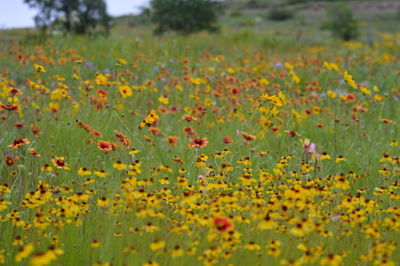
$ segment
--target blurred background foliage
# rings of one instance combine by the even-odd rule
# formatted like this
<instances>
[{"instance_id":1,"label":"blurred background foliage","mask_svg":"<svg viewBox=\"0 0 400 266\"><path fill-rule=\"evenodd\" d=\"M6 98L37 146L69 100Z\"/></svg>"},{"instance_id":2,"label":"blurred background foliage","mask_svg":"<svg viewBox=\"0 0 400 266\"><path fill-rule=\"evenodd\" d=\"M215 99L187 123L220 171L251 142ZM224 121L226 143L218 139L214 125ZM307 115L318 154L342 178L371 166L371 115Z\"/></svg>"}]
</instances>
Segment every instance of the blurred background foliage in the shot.
<instances>
[{"instance_id":1,"label":"blurred background foliage","mask_svg":"<svg viewBox=\"0 0 400 266\"><path fill-rule=\"evenodd\" d=\"M294 42L308 41L316 44L333 39L348 41L357 39L372 44L378 36L378 32L393 33L399 31L400 19L400 1L392 0L371 1L365 0L340 1L334 0L323 1L313 0L228 0L224 1L210 0L152 0L149 7L143 8L140 14L133 14L110 18L103 0L25 0L26 3L38 10L38 15L36 21L41 33L54 35L77 34L88 34L92 36L96 36L110 33L113 36L129 36L136 38L151 37L155 33L161 33L174 36L182 34L186 35L202 31L207 31L222 35L231 31L235 38L241 38L260 39L260 34L268 39L261 42L274 46L282 38ZM34 29L24 30L30 37L39 31ZM65 3L70 3L70 10L65 11ZM46 39L36 36L36 40ZM7 33L12 34L12 30Z\"/></svg>"}]
</instances>

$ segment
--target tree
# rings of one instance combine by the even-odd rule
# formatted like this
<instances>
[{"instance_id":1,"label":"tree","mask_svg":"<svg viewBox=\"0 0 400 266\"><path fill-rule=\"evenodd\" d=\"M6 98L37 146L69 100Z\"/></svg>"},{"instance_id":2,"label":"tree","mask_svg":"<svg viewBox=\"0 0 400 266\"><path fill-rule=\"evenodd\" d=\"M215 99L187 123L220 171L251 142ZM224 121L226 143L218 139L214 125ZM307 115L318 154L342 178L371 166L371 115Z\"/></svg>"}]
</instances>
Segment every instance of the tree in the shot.
<instances>
[{"instance_id":1,"label":"tree","mask_svg":"<svg viewBox=\"0 0 400 266\"><path fill-rule=\"evenodd\" d=\"M60 22L65 30L70 33L79 33L84 34L92 30L96 29L96 27L100 25L108 32L110 25L110 17L107 13L106 6L104 0L24 0L30 7L38 9L39 13L35 17L35 22L37 26L45 30L50 26L57 21Z\"/></svg>"},{"instance_id":2,"label":"tree","mask_svg":"<svg viewBox=\"0 0 400 266\"><path fill-rule=\"evenodd\" d=\"M331 31L333 35L338 37L345 41L349 41L357 38L359 34L357 21L353 18L353 14L351 10L344 5L340 3L339 5L335 5L330 9L328 13L329 21L325 23L322 27L323 29L327 29Z\"/></svg>"},{"instance_id":3,"label":"tree","mask_svg":"<svg viewBox=\"0 0 400 266\"><path fill-rule=\"evenodd\" d=\"M218 2L214 0L152 0L151 2L152 16L152 21L158 25L154 33L160 34L170 30L176 31L185 34L205 30L210 31L214 31L218 28L216 27L217 17L217 13L220 8L220 6Z\"/></svg>"}]
</instances>

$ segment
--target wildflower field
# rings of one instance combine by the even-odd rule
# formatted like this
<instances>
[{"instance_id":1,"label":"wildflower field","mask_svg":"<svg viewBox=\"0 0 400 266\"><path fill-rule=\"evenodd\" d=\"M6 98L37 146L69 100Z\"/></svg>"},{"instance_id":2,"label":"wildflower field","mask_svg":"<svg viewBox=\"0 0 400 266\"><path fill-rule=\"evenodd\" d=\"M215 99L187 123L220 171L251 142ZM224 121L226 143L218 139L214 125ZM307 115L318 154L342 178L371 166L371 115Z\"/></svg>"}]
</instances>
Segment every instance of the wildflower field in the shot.
<instances>
[{"instance_id":1,"label":"wildflower field","mask_svg":"<svg viewBox=\"0 0 400 266\"><path fill-rule=\"evenodd\" d=\"M217 35L202 33L187 37L127 37L115 38L52 37L39 44L8 36L0 44L0 144L1 150L0 183L0 263L7 265L348 265L400 265L400 216L400 133L399 124L400 74L399 65L400 33L382 34L371 47L364 42L325 42L319 45L282 44L282 48L270 49L261 45L259 40L243 38L245 34L229 32Z\"/></svg>"}]
</instances>

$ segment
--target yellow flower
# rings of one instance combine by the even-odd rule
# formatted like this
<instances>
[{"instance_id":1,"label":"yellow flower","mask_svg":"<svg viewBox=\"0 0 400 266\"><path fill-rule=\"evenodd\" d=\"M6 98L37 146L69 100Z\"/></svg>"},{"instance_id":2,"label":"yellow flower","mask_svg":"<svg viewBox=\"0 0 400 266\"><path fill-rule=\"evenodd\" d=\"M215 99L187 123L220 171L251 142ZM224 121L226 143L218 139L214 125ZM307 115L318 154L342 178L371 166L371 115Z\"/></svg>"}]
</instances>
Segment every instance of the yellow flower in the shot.
<instances>
[{"instance_id":1,"label":"yellow flower","mask_svg":"<svg viewBox=\"0 0 400 266\"><path fill-rule=\"evenodd\" d=\"M338 176L337 176L335 180L336 180L335 187L339 189L346 190L348 190L350 187L350 185L349 181L344 178L345 177L340 175Z\"/></svg>"},{"instance_id":2,"label":"yellow flower","mask_svg":"<svg viewBox=\"0 0 400 266\"><path fill-rule=\"evenodd\" d=\"M364 87L360 87L361 92L366 95L367 95L371 94L371 90L368 89Z\"/></svg>"},{"instance_id":3,"label":"yellow flower","mask_svg":"<svg viewBox=\"0 0 400 266\"><path fill-rule=\"evenodd\" d=\"M400 143L395 140L393 140L390 144L390 146L395 147L399 145L399 144Z\"/></svg>"},{"instance_id":4,"label":"yellow flower","mask_svg":"<svg viewBox=\"0 0 400 266\"><path fill-rule=\"evenodd\" d=\"M88 185L91 184L95 182L95 181L96 180L92 179L89 178L85 180L84 185Z\"/></svg>"},{"instance_id":5,"label":"yellow flower","mask_svg":"<svg viewBox=\"0 0 400 266\"><path fill-rule=\"evenodd\" d=\"M118 60L117 58L117 65L120 65L118 66L123 65L127 64L127 61L123 59L119 58Z\"/></svg>"},{"instance_id":6,"label":"yellow flower","mask_svg":"<svg viewBox=\"0 0 400 266\"><path fill-rule=\"evenodd\" d=\"M117 162L113 164L113 168L117 169L117 170L121 171L126 169L126 165L120 161L117 161Z\"/></svg>"},{"instance_id":7,"label":"yellow flower","mask_svg":"<svg viewBox=\"0 0 400 266\"><path fill-rule=\"evenodd\" d=\"M178 246L175 246L174 250L173 250L171 255L173 258L182 256L184 253L183 249L181 248L177 245Z\"/></svg>"},{"instance_id":8,"label":"yellow flower","mask_svg":"<svg viewBox=\"0 0 400 266\"><path fill-rule=\"evenodd\" d=\"M335 159L336 163L339 163L346 160L347 159L342 156L339 156Z\"/></svg>"},{"instance_id":9,"label":"yellow flower","mask_svg":"<svg viewBox=\"0 0 400 266\"><path fill-rule=\"evenodd\" d=\"M56 113L58 112L60 108L60 104L57 102L49 102L48 107L47 111L48 110L50 112Z\"/></svg>"},{"instance_id":10,"label":"yellow flower","mask_svg":"<svg viewBox=\"0 0 400 266\"><path fill-rule=\"evenodd\" d=\"M281 242L277 240L272 240L268 242L267 247L268 248L276 248L281 246Z\"/></svg>"},{"instance_id":11,"label":"yellow flower","mask_svg":"<svg viewBox=\"0 0 400 266\"><path fill-rule=\"evenodd\" d=\"M130 246L128 246L124 248L122 252L125 254L129 253L134 254L138 253L137 252L134 247Z\"/></svg>"},{"instance_id":12,"label":"yellow flower","mask_svg":"<svg viewBox=\"0 0 400 266\"><path fill-rule=\"evenodd\" d=\"M150 245L151 250L157 250L165 247L165 242L160 240L157 240L152 243Z\"/></svg>"},{"instance_id":13,"label":"yellow flower","mask_svg":"<svg viewBox=\"0 0 400 266\"><path fill-rule=\"evenodd\" d=\"M301 83L299 82L301 81L299 77L294 71L290 71L290 74L292 79L295 84Z\"/></svg>"},{"instance_id":14,"label":"yellow flower","mask_svg":"<svg viewBox=\"0 0 400 266\"><path fill-rule=\"evenodd\" d=\"M63 250L55 248L54 246L50 246L48 250L45 252L41 252L34 255L30 260L30 264L34 266L38 266L47 265L51 264L52 261L56 260L58 255L62 255L64 253Z\"/></svg>"},{"instance_id":15,"label":"yellow flower","mask_svg":"<svg viewBox=\"0 0 400 266\"><path fill-rule=\"evenodd\" d=\"M5 262L5 255L4 257L5 250L0 250L0 264L4 264Z\"/></svg>"},{"instance_id":16,"label":"yellow flower","mask_svg":"<svg viewBox=\"0 0 400 266\"><path fill-rule=\"evenodd\" d=\"M167 178L169 177L165 177L165 178L159 180L160 184L165 185L170 183L169 179Z\"/></svg>"},{"instance_id":17,"label":"yellow flower","mask_svg":"<svg viewBox=\"0 0 400 266\"><path fill-rule=\"evenodd\" d=\"M55 90L51 92L50 97L51 100L56 100L60 101L64 98L68 98L68 91L64 89L55 89Z\"/></svg>"},{"instance_id":18,"label":"yellow flower","mask_svg":"<svg viewBox=\"0 0 400 266\"><path fill-rule=\"evenodd\" d=\"M279 97L275 95L271 95L273 96L270 96L266 99L272 102L274 106L279 107L283 106L283 103Z\"/></svg>"},{"instance_id":19,"label":"yellow flower","mask_svg":"<svg viewBox=\"0 0 400 266\"><path fill-rule=\"evenodd\" d=\"M94 174L99 177L104 178L108 175L107 174L104 170L97 170L99 171L95 171Z\"/></svg>"},{"instance_id":20,"label":"yellow flower","mask_svg":"<svg viewBox=\"0 0 400 266\"><path fill-rule=\"evenodd\" d=\"M96 83L99 85L107 85L108 83L107 77L100 73L97 73L96 76Z\"/></svg>"},{"instance_id":21,"label":"yellow flower","mask_svg":"<svg viewBox=\"0 0 400 266\"><path fill-rule=\"evenodd\" d=\"M98 206L102 208L107 208L109 204L109 200L105 197L103 197L99 199L98 198L97 205Z\"/></svg>"},{"instance_id":22,"label":"yellow flower","mask_svg":"<svg viewBox=\"0 0 400 266\"><path fill-rule=\"evenodd\" d=\"M343 257L340 255L330 254L326 257L323 257L320 262L321 265L325 265L334 266L341 265L342 263Z\"/></svg>"},{"instance_id":23,"label":"yellow flower","mask_svg":"<svg viewBox=\"0 0 400 266\"><path fill-rule=\"evenodd\" d=\"M262 84L265 85L269 85L270 83L267 79L263 78L260 80L261 85Z\"/></svg>"},{"instance_id":24,"label":"yellow flower","mask_svg":"<svg viewBox=\"0 0 400 266\"><path fill-rule=\"evenodd\" d=\"M143 264L143 266L159 266L159 264L158 263L153 261L149 261L149 262Z\"/></svg>"},{"instance_id":25,"label":"yellow flower","mask_svg":"<svg viewBox=\"0 0 400 266\"><path fill-rule=\"evenodd\" d=\"M374 96L374 100L379 102L384 100L384 97L378 94L375 94Z\"/></svg>"},{"instance_id":26,"label":"yellow flower","mask_svg":"<svg viewBox=\"0 0 400 266\"><path fill-rule=\"evenodd\" d=\"M327 96L330 98L336 98L337 97L337 93L334 91L328 90L327 92Z\"/></svg>"},{"instance_id":27,"label":"yellow flower","mask_svg":"<svg viewBox=\"0 0 400 266\"><path fill-rule=\"evenodd\" d=\"M70 169L67 163L65 162L64 157L55 157L55 159L51 159L52 162L55 167L59 169L69 170Z\"/></svg>"},{"instance_id":28,"label":"yellow flower","mask_svg":"<svg viewBox=\"0 0 400 266\"><path fill-rule=\"evenodd\" d=\"M168 105L169 103L169 99L168 98L164 96L160 96L158 99L159 102L165 105Z\"/></svg>"},{"instance_id":29,"label":"yellow flower","mask_svg":"<svg viewBox=\"0 0 400 266\"><path fill-rule=\"evenodd\" d=\"M132 90L129 86L123 85L118 88L120 93L123 98L131 97L133 95Z\"/></svg>"},{"instance_id":30,"label":"yellow flower","mask_svg":"<svg viewBox=\"0 0 400 266\"><path fill-rule=\"evenodd\" d=\"M257 244L251 241L243 247L245 248L243 249L252 250L259 250L261 249L260 245Z\"/></svg>"},{"instance_id":31,"label":"yellow flower","mask_svg":"<svg viewBox=\"0 0 400 266\"><path fill-rule=\"evenodd\" d=\"M283 65L289 70L293 70L293 65L291 65L291 64L287 62Z\"/></svg>"},{"instance_id":32,"label":"yellow flower","mask_svg":"<svg viewBox=\"0 0 400 266\"><path fill-rule=\"evenodd\" d=\"M31 254L34 249L34 245L31 243L28 244L20 248L18 252L15 257L16 262L20 262Z\"/></svg>"},{"instance_id":33,"label":"yellow flower","mask_svg":"<svg viewBox=\"0 0 400 266\"><path fill-rule=\"evenodd\" d=\"M267 252L267 254L273 256L273 257L277 257L281 254L281 250L278 248L270 248Z\"/></svg>"},{"instance_id":34,"label":"yellow flower","mask_svg":"<svg viewBox=\"0 0 400 266\"><path fill-rule=\"evenodd\" d=\"M140 152L140 150L133 148L132 148L130 152L129 150L129 154L132 155L136 154Z\"/></svg>"},{"instance_id":35,"label":"yellow flower","mask_svg":"<svg viewBox=\"0 0 400 266\"><path fill-rule=\"evenodd\" d=\"M92 173L91 171L86 168L79 168L78 171L77 171L80 176L84 176L91 175Z\"/></svg>"},{"instance_id":36,"label":"yellow flower","mask_svg":"<svg viewBox=\"0 0 400 266\"><path fill-rule=\"evenodd\" d=\"M321 154L321 160L327 159L331 159L330 155L328 153L324 152Z\"/></svg>"},{"instance_id":37,"label":"yellow flower","mask_svg":"<svg viewBox=\"0 0 400 266\"><path fill-rule=\"evenodd\" d=\"M12 245L17 246L23 245L23 241L21 237L22 236L16 236L13 241Z\"/></svg>"},{"instance_id":38,"label":"yellow flower","mask_svg":"<svg viewBox=\"0 0 400 266\"><path fill-rule=\"evenodd\" d=\"M52 167L50 165L46 164L42 167L41 168L42 171L46 171L51 172L52 171Z\"/></svg>"},{"instance_id":39,"label":"yellow flower","mask_svg":"<svg viewBox=\"0 0 400 266\"><path fill-rule=\"evenodd\" d=\"M187 170L186 169L182 168L177 171L181 174L183 174L187 172Z\"/></svg>"},{"instance_id":40,"label":"yellow flower","mask_svg":"<svg viewBox=\"0 0 400 266\"><path fill-rule=\"evenodd\" d=\"M352 88L356 89L357 87L357 86L351 75L346 71L345 70L343 74L345 82Z\"/></svg>"},{"instance_id":41,"label":"yellow flower","mask_svg":"<svg viewBox=\"0 0 400 266\"><path fill-rule=\"evenodd\" d=\"M55 260L56 258L56 254L52 252L42 252L34 255L30 260L30 265L34 266L38 266L47 265L51 263L51 261Z\"/></svg>"},{"instance_id":42,"label":"yellow flower","mask_svg":"<svg viewBox=\"0 0 400 266\"><path fill-rule=\"evenodd\" d=\"M276 228L278 224L272 219L268 215L263 219L264 220L260 222L258 226L260 230L270 230Z\"/></svg>"},{"instance_id":43,"label":"yellow flower","mask_svg":"<svg viewBox=\"0 0 400 266\"><path fill-rule=\"evenodd\" d=\"M43 66L36 64L34 64L34 68L39 72L46 72L46 70Z\"/></svg>"},{"instance_id":44,"label":"yellow flower","mask_svg":"<svg viewBox=\"0 0 400 266\"><path fill-rule=\"evenodd\" d=\"M153 110L150 110L148 115L145 118L139 125L139 127L140 129L146 126L150 126L156 121L160 119L161 118L157 115L156 110L152 109Z\"/></svg>"}]
</instances>

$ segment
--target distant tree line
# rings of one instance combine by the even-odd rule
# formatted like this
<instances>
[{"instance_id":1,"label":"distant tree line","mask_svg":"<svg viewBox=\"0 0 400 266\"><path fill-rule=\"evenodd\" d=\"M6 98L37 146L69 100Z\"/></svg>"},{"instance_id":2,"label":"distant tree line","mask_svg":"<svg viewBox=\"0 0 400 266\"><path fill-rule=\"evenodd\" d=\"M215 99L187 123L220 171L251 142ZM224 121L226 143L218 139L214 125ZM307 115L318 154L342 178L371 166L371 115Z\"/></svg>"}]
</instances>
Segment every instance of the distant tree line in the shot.
<instances>
[{"instance_id":1,"label":"distant tree line","mask_svg":"<svg viewBox=\"0 0 400 266\"><path fill-rule=\"evenodd\" d=\"M85 34L89 32L97 30L100 28L105 32L109 31L111 19L107 12L106 4L104 0L25 0L23 1L31 7L38 9L38 13L35 17L35 24L44 31L57 26L69 33Z\"/></svg>"},{"instance_id":2,"label":"distant tree line","mask_svg":"<svg viewBox=\"0 0 400 266\"><path fill-rule=\"evenodd\" d=\"M155 24L155 34L162 34L169 31L174 31L184 35L204 30L214 32L218 30L217 22L219 16L222 11L224 3L228 5L230 0L151 0L149 8L144 9L140 16L143 21L149 21ZM59 28L68 33L73 33L84 34L101 30L105 32L109 31L111 19L107 12L105 0L24 0L30 7L38 9L38 13L35 17L36 26L44 30ZM343 4L334 6L328 11L327 22L323 24L323 29L331 30L334 35L346 41L354 39L358 36L358 28L357 21L353 18L352 11ZM268 0L247 0L243 1L244 5L254 5L262 3L269 3L269 12L268 17L272 20L286 20L293 17L294 10L285 6L289 4L311 2L316 2L319 0L283 0L279 2Z\"/></svg>"}]
</instances>

